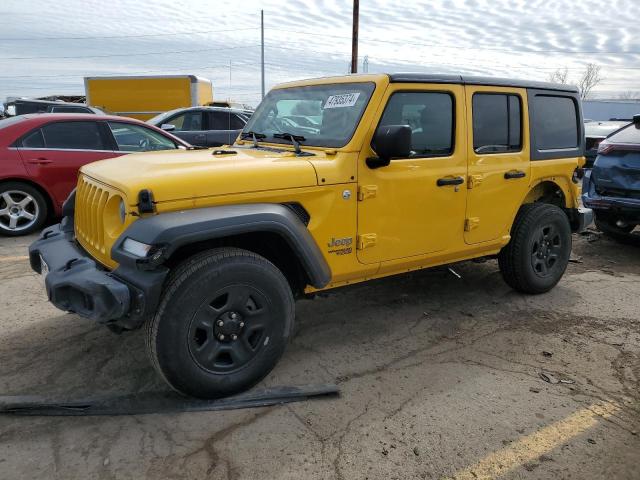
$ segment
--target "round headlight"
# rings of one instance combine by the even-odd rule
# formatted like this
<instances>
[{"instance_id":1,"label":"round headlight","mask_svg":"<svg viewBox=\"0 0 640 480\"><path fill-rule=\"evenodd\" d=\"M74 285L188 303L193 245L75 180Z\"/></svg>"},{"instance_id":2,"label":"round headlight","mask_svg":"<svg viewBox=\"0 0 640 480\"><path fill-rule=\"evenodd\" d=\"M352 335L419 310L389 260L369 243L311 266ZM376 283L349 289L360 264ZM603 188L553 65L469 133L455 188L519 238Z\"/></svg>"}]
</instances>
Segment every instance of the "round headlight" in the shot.
<instances>
[{"instance_id":1,"label":"round headlight","mask_svg":"<svg viewBox=\"0 0 640 480\"><path fill-rule=\"evenodd\" d=\"M124 200L121 199L119 205L119 212L121 223L124 223L126 218L126 206Z\"/></svg>"}]
</instances>

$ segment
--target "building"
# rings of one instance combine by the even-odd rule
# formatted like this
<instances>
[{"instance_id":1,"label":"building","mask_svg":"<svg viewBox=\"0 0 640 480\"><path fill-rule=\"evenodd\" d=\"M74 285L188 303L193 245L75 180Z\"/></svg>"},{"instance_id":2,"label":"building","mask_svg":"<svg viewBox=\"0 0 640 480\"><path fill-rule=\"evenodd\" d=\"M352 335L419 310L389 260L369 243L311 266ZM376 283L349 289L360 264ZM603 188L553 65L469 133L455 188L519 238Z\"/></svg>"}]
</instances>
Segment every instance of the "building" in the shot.
<instances>
[{"instance_id":1,"label":"building","mask_svg":"<svg viewBox=\"0 0 640 480\"><path fill-rule=\"evenodd\" d=\"M611 120L631 120L635 114L640 114L640 100L601 99L595 100L585 100L582 102L583 112L583 118L586 120L606 121Z\"/></svg>"}]
</instances>

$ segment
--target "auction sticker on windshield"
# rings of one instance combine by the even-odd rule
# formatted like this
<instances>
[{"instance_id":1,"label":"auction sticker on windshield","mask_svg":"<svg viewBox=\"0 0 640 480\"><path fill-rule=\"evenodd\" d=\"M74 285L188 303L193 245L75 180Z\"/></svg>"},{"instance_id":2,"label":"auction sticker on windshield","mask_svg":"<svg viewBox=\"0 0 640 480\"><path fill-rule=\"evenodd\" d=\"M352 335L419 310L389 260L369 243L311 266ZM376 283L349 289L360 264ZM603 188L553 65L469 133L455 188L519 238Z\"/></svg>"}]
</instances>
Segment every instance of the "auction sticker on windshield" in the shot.
<instances>
[{"instance_id":1,"label":"auction sticker on windshield","mask_svg":"<svg viewBox=\"0 0 640 480\"><path fill-rule=\"evenodd\" d=\"M334 95L329 96L324 106L324 109L346 107L351 107L355 105L360 94L360 92L355 92L353 93L349 93Z\"/></svg>"}]
</instances>

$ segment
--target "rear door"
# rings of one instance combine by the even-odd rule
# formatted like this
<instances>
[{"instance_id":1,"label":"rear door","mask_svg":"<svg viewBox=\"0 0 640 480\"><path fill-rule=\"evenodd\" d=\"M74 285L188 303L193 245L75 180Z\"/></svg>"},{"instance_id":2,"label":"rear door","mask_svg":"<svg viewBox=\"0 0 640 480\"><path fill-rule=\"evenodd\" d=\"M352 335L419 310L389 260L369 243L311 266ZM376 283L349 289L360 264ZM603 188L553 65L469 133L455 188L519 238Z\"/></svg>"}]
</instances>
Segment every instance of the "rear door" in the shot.
<instances>
[{"instance_id":1,"label":"rear door","mask_svg":"<svg viewBox=\"0 0 640 480\"><path fill-rule=\"evenodd\" d=\"M464 238L467 244L475 244L492 241L510 234L511 221L529 189L530 165L529 135L526 90L517 88L478 86L466 86L468 153L468 191Z\"/></svg>"},{"instance_id":2,"label":"rear door","mask_svg":"<svg viewBox=\"0 0 640 480\"><path fill-rule=\"evenodd\" d=\"M63 121L50 123L34 130L23 136L20 142L19 151L28 172L37 182L47 185L56 202L61 205L69 194L76 184L78 169L88 163L121 155L112 151L98 121Z\"/></svg>"}]
</instances>

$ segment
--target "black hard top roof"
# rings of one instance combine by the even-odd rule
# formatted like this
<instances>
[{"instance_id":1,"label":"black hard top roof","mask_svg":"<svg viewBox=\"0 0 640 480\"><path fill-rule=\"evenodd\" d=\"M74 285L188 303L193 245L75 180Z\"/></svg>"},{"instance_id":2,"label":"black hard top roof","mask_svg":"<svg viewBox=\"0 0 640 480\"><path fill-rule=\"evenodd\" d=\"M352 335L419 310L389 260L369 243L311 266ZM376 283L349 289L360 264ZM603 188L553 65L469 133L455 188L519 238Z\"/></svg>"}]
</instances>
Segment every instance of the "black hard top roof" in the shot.
<instances>
[{"instance_id":1,"label":"black hard top roof","mask_svg":"<svg viewBox=\"0 0 640 480\"><path fill-rule=\"evenodd\" d=\"M577 93L578 89L575 86L545 82L522 80L492 77L459 75L436 74L422 73L396 73L392 74L388 74L391 82L398 83L442 83L470 85L502 86L506 87L529 88Z\"/></svg>"}]
</instances>

